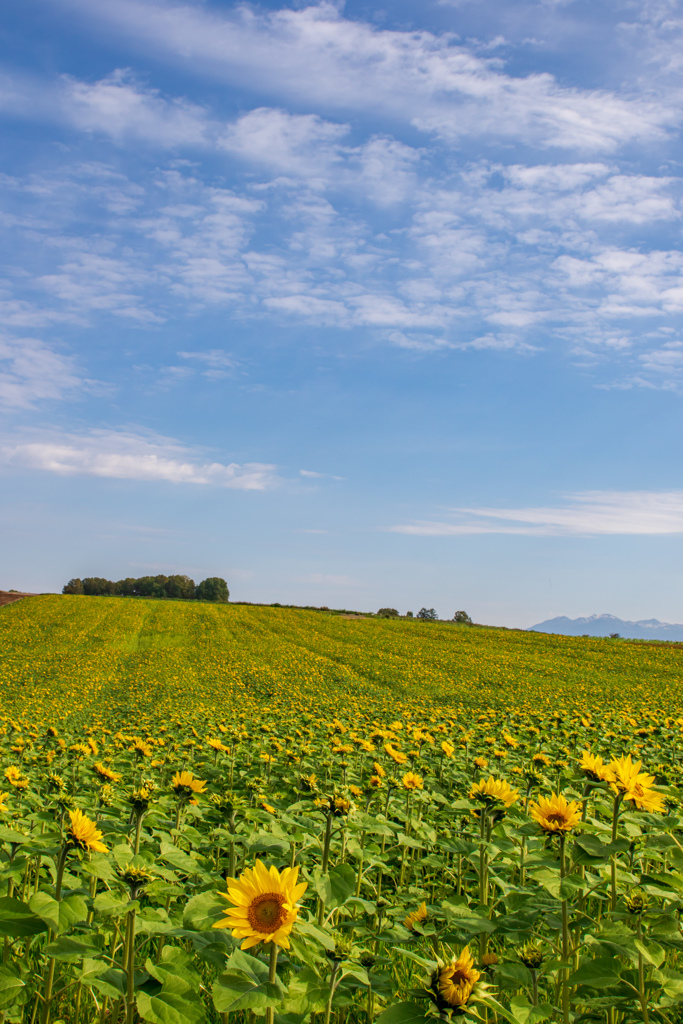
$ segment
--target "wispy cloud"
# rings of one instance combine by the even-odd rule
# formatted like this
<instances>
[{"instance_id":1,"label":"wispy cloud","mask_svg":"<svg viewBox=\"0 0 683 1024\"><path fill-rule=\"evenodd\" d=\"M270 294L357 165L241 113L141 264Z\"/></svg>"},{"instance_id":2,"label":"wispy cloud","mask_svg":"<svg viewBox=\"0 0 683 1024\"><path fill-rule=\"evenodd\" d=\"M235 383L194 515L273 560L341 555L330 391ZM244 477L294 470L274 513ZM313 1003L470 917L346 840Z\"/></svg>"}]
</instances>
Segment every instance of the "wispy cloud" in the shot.
<instances>
[{"instance_id":1,"label":"wispy cloud","mask_svg":"<svg viewBox=\"0 0 683 1024\"><path fill-rule=\"evenodd\" d=\"M454 41L453 36L425 32L386 30L343 16L335 4L324 2L302 8L261 12L245 7L222 13L195 6L136 0L105 0L95 6L82 0L62 0L62 4L76 9L123 34L137 44L212 77L329 110L360 110L394 118L453 141L468 135L520 138L541 145L609 152L627 142L662 138L666 129L679 118L673 104L647 99L620 97L607 90L573 88L560 85L550 73L514 76L503 71L498 62Z\"/></svg>"},{"instance_id":2,"label":"wispy cloud","mask_svg":"<svg viewBox=\"0 0 683 1024\"><path fill-rule=\"evenodd\" d=\"M389 527L390 532L421 536L455 536L477 534L513 534L537 536L659 535L683 534L683 491L658 492L638 491L627 492L609 491L593 491L572 495L565 504L552 507L500 508L454 508L446 521L424 520Z\"/></svg>"},{"instance_id":3,"label":"wispy cloud","mask_svg":"<svg viewBox=\"0 0 683 1024\"><path fill-rule=\"evenodd\" d=\"M209 485L234 489L263 491L277 486L279 479L274 465L259 463L234 463L208 462L202 459L202 453L185 447L175 440L147 433L110 430L93 430L84 435L56 434L28 440L17 439L0 447L0 459L7 464L69 476L79 475L143 481L162 481L178 484Z\"/></svg>"},{"instance_id":4,"label":"wispy cloud","mask_svg":"<svg viewBox=\"0 0 683 1024\"><path fill-rule=\"evenodd\" d=\"M0 405L7 408L32 409L44 402L63 399L79 390L95 386L94 382L86 380L79 371L73 359L59 352L38 338L0 338Z\"/></svg>"}]
</instances>

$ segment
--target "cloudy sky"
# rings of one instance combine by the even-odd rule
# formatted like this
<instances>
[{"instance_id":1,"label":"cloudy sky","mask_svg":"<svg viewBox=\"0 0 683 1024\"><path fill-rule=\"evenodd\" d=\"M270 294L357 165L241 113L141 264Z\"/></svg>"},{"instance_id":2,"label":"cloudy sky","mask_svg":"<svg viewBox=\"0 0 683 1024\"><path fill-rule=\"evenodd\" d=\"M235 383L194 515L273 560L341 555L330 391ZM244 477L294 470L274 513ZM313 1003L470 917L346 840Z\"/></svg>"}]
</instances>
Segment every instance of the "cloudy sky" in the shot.
<instances>
[{"instance_id":1,"label":"cloudy sky","mask_svg":"<svg viewBox=\"0 0 683 1024\"><path fill-rule=\"evenodd\" d=\"M234 598L366 609L434 607L445 619L461 608L485 623L524 626L553 615L604 613L681 622L683 338L682 180L683 4L672 0L414 0L237 4L215 0L5 0L0 36L0 115L2 119L0 312L0 514L2 587L56 590L73 575L127 576L163 572L226 576Z\"/></svg>"}]
</instances>

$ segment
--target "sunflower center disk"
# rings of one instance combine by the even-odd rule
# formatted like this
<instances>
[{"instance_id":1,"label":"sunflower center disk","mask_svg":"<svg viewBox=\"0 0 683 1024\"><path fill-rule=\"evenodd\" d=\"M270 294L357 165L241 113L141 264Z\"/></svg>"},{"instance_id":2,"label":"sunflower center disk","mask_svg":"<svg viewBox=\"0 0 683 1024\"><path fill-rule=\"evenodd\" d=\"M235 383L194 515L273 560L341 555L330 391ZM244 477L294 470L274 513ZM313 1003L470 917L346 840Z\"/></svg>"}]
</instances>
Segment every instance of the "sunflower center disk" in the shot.
<instances>
[{"instance_id":1,"label":"sunflower center disk","mask_svg":"<svg viewBox=\"0 0 683 1024\"><path fill-rule=\"evenodd\" d=\"M248 909L248 918L251 925L257 932L272 933L278 929L286 916L283 907L285 900L282 894L276 893L267 893L260 895L253 900Z\"/></svg>"}]
</instances>

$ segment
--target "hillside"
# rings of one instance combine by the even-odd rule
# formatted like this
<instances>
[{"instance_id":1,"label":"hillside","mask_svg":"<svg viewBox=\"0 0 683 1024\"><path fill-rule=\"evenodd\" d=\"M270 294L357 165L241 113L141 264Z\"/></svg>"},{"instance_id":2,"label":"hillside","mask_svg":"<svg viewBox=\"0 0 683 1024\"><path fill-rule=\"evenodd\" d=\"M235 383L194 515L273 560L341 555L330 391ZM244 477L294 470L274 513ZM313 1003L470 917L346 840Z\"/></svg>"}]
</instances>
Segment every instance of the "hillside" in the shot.
<instances>
[{"instance_id":1,"label":"hillside","mask_svg":"<svg viewBox=\"0 0 683 1024\"><path fill-rule=\"evenodd\" d=\"M42 596L25 599L0 610L0 689L5 714L19 714L28 704L45 707L58 718L115 712L121 714L188 712L221 701L246 707L277 703L349 713L360 703L379 714L402 704L408 707L438 707L441 714L462 715L478 709L507 706L530 713L555 706L559 699L578 707L650 705L676 711L682 706L683 651L676 648L608 640L575 638L509 630L401 620L348 619L326 613L258 606L192 604L136 599Z\"/></svg>"}]
</instances>

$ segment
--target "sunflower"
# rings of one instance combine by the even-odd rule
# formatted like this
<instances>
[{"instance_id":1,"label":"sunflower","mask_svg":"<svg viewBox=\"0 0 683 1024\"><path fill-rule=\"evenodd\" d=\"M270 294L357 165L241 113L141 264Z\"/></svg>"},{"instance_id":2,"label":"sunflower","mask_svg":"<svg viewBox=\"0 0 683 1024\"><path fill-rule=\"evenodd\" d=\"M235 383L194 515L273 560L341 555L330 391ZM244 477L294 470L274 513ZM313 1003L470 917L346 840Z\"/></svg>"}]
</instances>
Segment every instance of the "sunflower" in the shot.
<instances>
[{"instance_id":1,"label":"sunflower","mask_svg":"<svg viewBox=\"0 0 683 1024\"><path fill-rule=\"evenodd\" d=\"M637 780L632 783L631 787L625 794L625 799L634 803L636 807L640 810L659 813L663 813L666 808L666 803L662 794L648 786ZM643 776L646 778L653 778L648 776Z\"/></svg>"},{"instance_id":2,"label":"sunflower","mask_svg":"<svg viewBox=\"0 0 683 1024\"><path fill-rule=\"evenodd\" d=\"M655 778L641 771L642 761L633 762L629 755L613 761L607 766L608 780L615 794L622 794L626 800L633 802L638 809L661 812L665 809L664 797L652 788Z\"/></svg>"},{"instance_id":3,"label":"sunflower","mask_svg":"<svg viewBox=\"0 0 683 1024\"><path fill-rule=\"evenodd\" d=\"M479 757L475 758L473 763L478 769L483 770L487 768L488 764L488 760L480 755Z\"/></svg>"},{"instance_id":4,"label":"sunflower","mask_svg":"<svg viewBox=\"0 0 683 1024\"><path fill-rule=\"evenodd\" d=\"M133 738L132 744L128 749L140 758L151 757L153 753L153 747L148 743L139 738Z\"/></svg>"},{"instance_id":5,"label":"sunflower","mask_svg":"<svg viewBox=\"0 0 683 1024\"><path fill-rule=\"evenodd\" d=\"M69 810L70 820L70 825L67 830L68 842L84 850L99 852L107 852L107 846L101 842L102 832L97 829L95 823L78 809Z\"/></svg>"},{"instance_id":6,"label":"sunflower","mask_svg":"<svg viewBox=\"0 0 683 1024\"><path fill-rule=\"evenodd\" d=\"M11 765L4 772L5 777L14 788L21 789L25 789L29 786L29 781L17 766Z\"/></svg>"},{"instance_id":7,"label":"sunflower","mask_svg":"<svg viewBox=\"0 0 683 1024\"><path fill-rule=\"evenodd\" d=\"M408 757L402 752L396 749L390 744L386 744L384 748L389 757L398 765L405 765L408 761Z\"/></svg>"},{"instance_id":8,"label":"sunflower","mask_svg":"<svg viewBox=\"0 0 683 1024\"><path fill-rule=\"evenodd\" d=\"M402 783L404 788L409 791L423 788L423 778L418 774L411 772L407 772L402 778Z\"/></svg>"},{"instance_id":9,"label":"sunflower","mask_svg":"<svg viewBox=\"0 0 683 1024\"><path fill-rule=\"evenodd\" d=\"M415 924L421 924L429 917L425 901L423 901L421 905L415 910L408 913L403 922L404 926L410 931L414 931Z\"/></svg>"},{"instance_id":10,"label":"sunflower","mask_svg":"<svg viewBox=\"0 0 683 1024\"><path fill-rule=\"evenodd\" d=\"M117 782L121 780L121 775L113 771L101 762L98 762L93 765L93 769L101 778L110 782Z\"/></svg>"},{"instance_id":11,"label":"sunflower","mask_svg":"<svg viewBox=\"0 0 683 1024\"><path fill-rule=\"evenodd\" d=\"M171 784L171 787L178 797L182 799L189 799L198 794L203 794L207 786L206 782L195 777L191 771L181 771L174 774Z\"/></svg>"},{"instance_id":12,"label":"sunflower","mask_svg":"<svg viewBox=\"0 0 683 1024\"><path fill-rule=\"evenodd\" d=\"M453 1008L465 1007L477 982L482 974L474 968L474 962L467 946L457 959L437 970L432 979L432 988L436 991L437 1001L443 1005Z\"/></svg>"},{"instance_id":13,"label":"sunflower","mask_svg":"<svg viewBox=\"0 0 683 1024\"><path fill-rule=\"evenodd\" d=\"M0 813L7 813L9 810L7 803L10 794L7 792L0 792Z\"/></svg>"},{"instance_id":14,"label":"sunflower","mask_svg":"<svg viewBox=\"0 0 683 1024\"><path fill-rule=\"evenodd\" d=\"M539 797L538 803L531 803L529 807L531 816L544 831L552 834L569 832L581 822L581 801L567 801L562 794L552 794L550 798Z\"/></svg>"},{"instance_id":15,"label":"sunflower","mask_svg":"<svg viewBox=\"0 0 683 1024\"><path fill-rule=\"evenodd\" d=\"M444 755L449 758L452 758L455 751L455 748L453 744L446 740L441 742L441 749Z\"/></svg>"},{"instance_id":16,"label":"sunflower","mask_svg":"<svg viewBox=\"0 0 683 1024\"><path fill-rule=\"evenodd\" d=\"M274 866L267 870L262 861L257 860L254 867L245 869L239 879L227 878L228 890L223 896L233 905L227 911L227 917L213 924L213 928L231 928L234 936L244 940L240 948L247 949L261 942L274 944L289 949L289 935L298 916L297 902L307 889L307 883L297 883L298 867L284 869L280 874Z\"/></svg>"},{"instance_id":17,"label":"sunflower","mask_svg":"<svg viewBox=\"0 0 683 1024\"><path fill-rule=\"evenodd\" d=\"M579 764L579 768L587 778L594 782L609 781L609 771L601 756L592 754L589 750L583 750Z\"/></svg>"},{"instance_id":18,"label":"sunflower","mask_svg":"<svg viewBox=\"0 0 683 1024\"><path fill-rule=\"evenodd\" d=\"M491 775L487 781L482 780L472 786L469 794L470 798L486 805L501 802L508 809L519 797L519 790L513 790L507 782L502 779L494 779Z\"/></svg>"}]
</instances>

